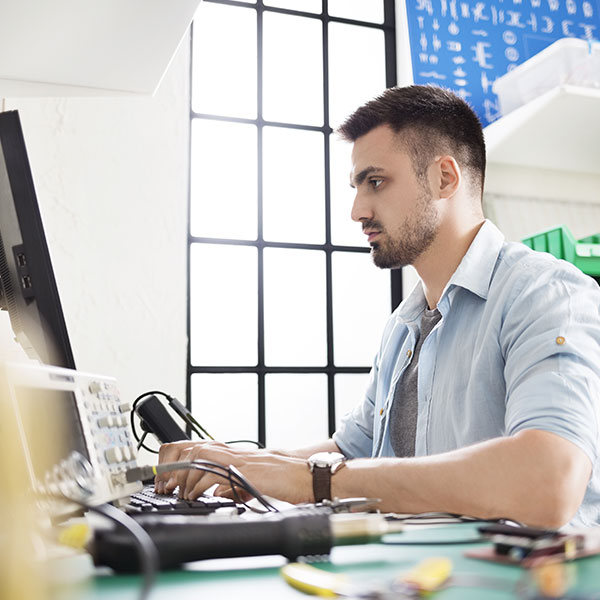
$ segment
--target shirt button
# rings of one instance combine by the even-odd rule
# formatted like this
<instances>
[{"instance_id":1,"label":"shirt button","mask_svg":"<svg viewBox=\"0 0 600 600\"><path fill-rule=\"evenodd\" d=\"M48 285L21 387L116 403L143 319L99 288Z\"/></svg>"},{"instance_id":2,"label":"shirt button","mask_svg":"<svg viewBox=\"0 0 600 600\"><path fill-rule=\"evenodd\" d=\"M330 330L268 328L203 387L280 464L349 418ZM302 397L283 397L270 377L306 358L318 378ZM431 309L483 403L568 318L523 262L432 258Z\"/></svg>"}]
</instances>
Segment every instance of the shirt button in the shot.
<instances>
[{"instance_id":1,"label":"shirt button","mask_svg":"<svg viewBox=\"0 0 600 600\"><path fill-rule=\"evenodd\" d=\"M566 343L566 339L562 336L558 336L555 341L557 342L555 343L559 345L563 345Z\"/></svg>"},{"instance_id":2,"label":"shirt button","mask_svg":"<svg viewBox=\"0 0 600 600\"><path fill-rule=\"evenodd\" d=\"M380 416L383 415L384 411L384 410L382 407L379 412Z\"/></svg>"},{"instance_id":3,"label":"shirt button","mask_svg":"<svg viewBox=\"0 0 600 600\"><path fill-rule=\"evenodd\" d=\"M409 349L406 354L409 359L412 355L412 350Z\"/></svg>"}]
</instances>

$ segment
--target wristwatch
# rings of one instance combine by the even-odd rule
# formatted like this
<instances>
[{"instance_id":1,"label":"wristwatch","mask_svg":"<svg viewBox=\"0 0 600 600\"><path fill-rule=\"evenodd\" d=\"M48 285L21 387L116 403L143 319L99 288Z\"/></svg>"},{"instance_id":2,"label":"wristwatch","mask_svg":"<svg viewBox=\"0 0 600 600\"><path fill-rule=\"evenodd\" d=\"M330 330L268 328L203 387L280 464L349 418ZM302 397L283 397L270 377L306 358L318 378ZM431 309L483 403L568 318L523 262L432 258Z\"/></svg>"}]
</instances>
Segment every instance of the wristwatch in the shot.
<instances>
[{"instance_id":1,"label":"wristwatch","mask_svg":"<svg viewBox=\"0 0 600 600\"><path fill-rule=\"evenodd\" d=\"M331 501L331 476L343 467L346 459L343 454L336 452L318 452L308 458L308 464L313 476L313 490L315 502L320 502L326 499Z\"/></svg>"}]
</instances>

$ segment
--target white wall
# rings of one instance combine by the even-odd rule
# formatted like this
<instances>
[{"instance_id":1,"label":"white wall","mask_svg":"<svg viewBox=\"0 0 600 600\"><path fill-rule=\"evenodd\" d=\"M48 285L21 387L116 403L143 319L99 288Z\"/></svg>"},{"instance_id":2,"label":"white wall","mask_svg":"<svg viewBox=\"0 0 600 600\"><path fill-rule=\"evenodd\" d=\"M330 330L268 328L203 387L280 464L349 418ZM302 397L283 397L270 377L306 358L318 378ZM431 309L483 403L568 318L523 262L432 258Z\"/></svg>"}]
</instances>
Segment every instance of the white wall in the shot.
<instances>
[{"instance_id":1,"label":"white wall","mask_svg":"<svg viewBox=\"0 0 600 600\"><path fill-rule=\"evenodd\" d=\"M154 97L136 98L5 99L5 109L19 109L47 237L78 369L118 377L122 398L130 400L148 389L162 389L184 401L186 381L186 279L189 106L189 37L185 37Z\"/></svg>"}]
</instances>

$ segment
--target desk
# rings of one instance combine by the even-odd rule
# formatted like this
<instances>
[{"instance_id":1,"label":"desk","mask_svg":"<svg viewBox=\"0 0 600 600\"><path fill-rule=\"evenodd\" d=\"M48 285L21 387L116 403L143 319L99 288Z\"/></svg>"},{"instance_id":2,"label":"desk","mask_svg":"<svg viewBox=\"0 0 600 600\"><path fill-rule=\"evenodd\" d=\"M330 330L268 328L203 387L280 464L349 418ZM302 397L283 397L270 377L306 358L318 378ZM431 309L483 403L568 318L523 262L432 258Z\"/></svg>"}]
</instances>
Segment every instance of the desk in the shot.
<instances>
[{"instance_id":1,"label":"desk","mask_svg":"<svg viewBox=\"0 0 600 600\"><path fill-rule=\"evenodd\" d=\"M328 561L315 565L330 571L345 573L356 582L388 581L400 572L407 571L423 558L434 556L446 556L453 561L455 575L474 574L500 579L508 585L506 590L458 587L442 590L431 596L436 600L502 600L515 598L514 586L527 572L517 566L506 566L464 557L464 551L483 546L478 544L396 546L377 544L356 546L334 547ZM312 597L293 589L279 576L279 569L286 561L281 557L253 557L246 558L203 561L190 564L180 571L172 571L159 574L149 600L169 599L178 600L272 600L305 600ZM139 593L141 578L137 576L113 575L106 572L97 574L89 586L71 591L59 600L135 600ZM394 541L431 542L437 540L459 540L477 537L476 524L458 524L425 529L409 530L393 536ZM574 561L572 565L576 574L576 584L573 589L580 593L595 593L594 598L600 598L600 555Z\"/></svg>"}]
</instances>

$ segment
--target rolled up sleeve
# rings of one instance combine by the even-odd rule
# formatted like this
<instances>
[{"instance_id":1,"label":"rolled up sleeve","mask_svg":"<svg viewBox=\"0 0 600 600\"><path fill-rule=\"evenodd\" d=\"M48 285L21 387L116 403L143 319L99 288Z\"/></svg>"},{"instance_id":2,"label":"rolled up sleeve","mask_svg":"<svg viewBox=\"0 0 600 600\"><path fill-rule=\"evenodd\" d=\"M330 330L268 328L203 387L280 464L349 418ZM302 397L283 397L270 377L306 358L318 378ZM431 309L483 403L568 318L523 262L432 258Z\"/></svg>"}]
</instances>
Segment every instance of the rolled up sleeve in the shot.
<instances>
[{"instance_id":1,"label":"rolled up sleeve","mask_svg":"<svg viewBox=\"0 0 600 600\"><path fill-rule=\"evenodd\" d=\"M506 403L505 427L507 436L527 429L538 429L556 434L579 446L594 464L598 456L600 411L600 331L598 314L600 310L600 294L597 285L590 279L584 277L568 264L547 281L543 273L536 282L537 286L523 286L524 292L518 293L506 316L502 332L502 343L505 355Z\"/></svg>"}]
</instances>

